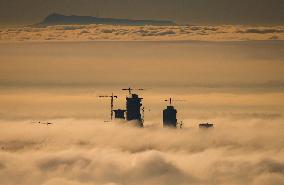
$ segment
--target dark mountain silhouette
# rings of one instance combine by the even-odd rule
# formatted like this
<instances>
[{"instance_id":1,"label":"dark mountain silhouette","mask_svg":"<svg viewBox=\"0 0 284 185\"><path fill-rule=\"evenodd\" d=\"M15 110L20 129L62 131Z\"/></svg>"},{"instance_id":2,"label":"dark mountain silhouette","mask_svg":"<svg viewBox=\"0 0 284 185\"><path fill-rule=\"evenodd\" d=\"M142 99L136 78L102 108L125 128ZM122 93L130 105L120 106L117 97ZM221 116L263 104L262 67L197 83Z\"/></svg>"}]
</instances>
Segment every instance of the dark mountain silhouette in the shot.
<instances>
[{"instance_id":1,"label":"dark mountain silhouette","mask_svg":"<svg viewBox=\"0 0 284 185\"><path fill-rule=\"evenodd\" d=\"M145 25L174 25L176 24L172 21L166 20L136 20L126 19L106 18L101 18L89 16L80 16L72 15L68 16L55 13L48 15L42 22L36 25L37 26L59 25L76 24L100 24L121 25L136 25L140 26Z\"/></svg>"}]
</instances>

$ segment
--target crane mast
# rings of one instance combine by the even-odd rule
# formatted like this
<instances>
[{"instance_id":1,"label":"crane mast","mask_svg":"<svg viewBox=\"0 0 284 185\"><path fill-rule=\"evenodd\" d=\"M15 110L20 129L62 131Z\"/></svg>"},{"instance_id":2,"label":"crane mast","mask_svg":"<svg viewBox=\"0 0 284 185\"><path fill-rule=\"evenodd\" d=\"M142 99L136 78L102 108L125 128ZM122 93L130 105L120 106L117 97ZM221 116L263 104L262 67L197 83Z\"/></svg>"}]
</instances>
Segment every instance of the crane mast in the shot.
<instances>
[{"instance_id":1,"label":"crane mast","mask_svg":"<svg viewBox=\"0 0 284 185\"><path fill-rule=\"evenodd\" d=\"M109 95L103 96L99 96L99 98L110 98L111 102L110 109L111 113L110 114L111 120L113 120L113 114L114 102L114 98L118 98L118 96L117 96L112 93L109 97Z\"/></svg>"}]
</instances>

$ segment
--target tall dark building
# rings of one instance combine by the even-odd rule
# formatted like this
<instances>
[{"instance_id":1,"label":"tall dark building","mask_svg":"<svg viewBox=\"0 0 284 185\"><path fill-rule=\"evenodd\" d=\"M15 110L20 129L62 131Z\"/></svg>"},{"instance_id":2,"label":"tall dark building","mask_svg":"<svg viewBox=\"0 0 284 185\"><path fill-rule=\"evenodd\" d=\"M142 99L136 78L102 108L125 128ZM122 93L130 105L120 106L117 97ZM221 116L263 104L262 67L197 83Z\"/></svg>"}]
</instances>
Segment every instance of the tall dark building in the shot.
<instances>
[{"instance_id":1,"label":"tall dark building","mask_svg":"<svg viewBox=\"0 0 284 185\"><path fill-rule=\"evenodd\" d=\"M141 102L143 98L138 98L140 97L136 94L131 94L129 98L128 96L126 99L126 112L127 112L126 116L126 120L129 121L135 120L139 122L141 127L143 127L143 123L142 121L140 109L142 105L143 104Z\"/></svg>"},{"instance_id":2,"label":"tall dark building","mask_svg":"<svg viewBox=\"0 0 284 185\"><path fill-rule=\"evenodd\" d=\"M115 115L115 119L125 119L125 114L126 110L118 109L116 110L114 110Z\"/></svg>"},{"instance_id":3,"label":"tall dark building","mask_svg":"<svg viewBox=\"0 0 284 185\"><path fill-rule=\"evenodd\" d=\"M175 106L167 106L167 108L163 110L163 126L165 127L169 127L176 128L177 126L177 110L173 107Z\"/></svg>"}]
</instances>

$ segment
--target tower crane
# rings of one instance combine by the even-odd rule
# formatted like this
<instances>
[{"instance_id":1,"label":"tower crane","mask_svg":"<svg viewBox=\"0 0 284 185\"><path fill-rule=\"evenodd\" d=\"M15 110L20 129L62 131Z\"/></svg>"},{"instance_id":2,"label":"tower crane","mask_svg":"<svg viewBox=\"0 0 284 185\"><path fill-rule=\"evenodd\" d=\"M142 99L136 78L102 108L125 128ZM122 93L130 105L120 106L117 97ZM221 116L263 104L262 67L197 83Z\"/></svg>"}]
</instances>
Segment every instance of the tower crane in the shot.
<instances>
[{"instance_id":1,"label":"tower crane","mask_svg":"<svg viewBox=\"0 0 284 185\"><path fill-rule=\"evenodd\" d=\"M133 90L137 90L142 91L140 90L144 90L146 89L139 88L135 89L130 87L128 88L121 89L124 91L128 91L129 93L129 95L131 95Z\"/></svg>"},{"instance_id":2,"label":"tower crane","mask_svg":"<svg viewBox=\"0 0 284 185\"><path fill-rule=\"evenodd\" d=\"M173 101L177 102L177 101L181 102L182 101L187 101L185 100L178 100L170 98L165 100L163 100L170 103L170 107L171 106Z\"/></svg>"},{"instance_id":3,"label":"tower crane","mask_svg":"<svg viewBox=\"0 0 284 185\"><path fill-rule=\"evenodd\" d=\"M108 96L110 95L100 96L98 97L101 98L110 98L111 100L111 107L110 108L111 114L110 117L111 115L111 120L113 120L113 112L114 102L114 98L118 98L118 96L117 96L112 93L112 95Z\"/></svg>"}]
</instances>

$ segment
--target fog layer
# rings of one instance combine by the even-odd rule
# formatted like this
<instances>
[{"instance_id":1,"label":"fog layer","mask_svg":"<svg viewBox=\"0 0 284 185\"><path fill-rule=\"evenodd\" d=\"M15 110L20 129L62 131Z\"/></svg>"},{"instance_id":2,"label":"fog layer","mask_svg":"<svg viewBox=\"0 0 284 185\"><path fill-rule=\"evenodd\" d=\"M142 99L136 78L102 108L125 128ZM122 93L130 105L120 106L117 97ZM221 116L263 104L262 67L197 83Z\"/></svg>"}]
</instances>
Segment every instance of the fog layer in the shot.
<instances>
[{"instance_id":1,"label":"fog layer","mask_svg":"<svg viewBox=\"0 0 284 185\"><path fill-rule=\"evenodd\" d=\"M184 41L188 40L207 41L236 41L259 40L284 40L284 29L283 25L275 26L269 26L229 25L213 26L209 25L197 26L125 26L99 25L55 25L57 26L37 27L26 27L4 28L0 29L0 41L96 41L100 40L109 41L117 40L122 41Z\"/></svg>"},{"instance_id":2,"label":"fog layer","mask_svg":"<svg viewBox=\"0 0 284 185\"><path fill-rule=\"evenodd\" d=\"M49 126L22 121L16 122L2 121L0 139L0 179L2 185L53 185L60 184L75 185L112 184L194 184L226 184L239 185L252 184L257 185L282 184L284 180L283 120L279 119L267 121L262 121L258 119L250 119L245 122L226 119L220 119L215 122L215 128L211 130L198 130L196 123L185 122L186 128L182 130L170 130L159 128L159 123L155 123L142 129L132 127L130 123L107 123L97 120L53 120L54 124Z\"/></svg>"}]
</instances>

